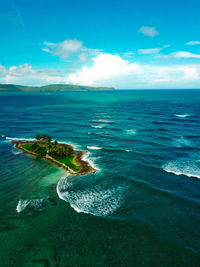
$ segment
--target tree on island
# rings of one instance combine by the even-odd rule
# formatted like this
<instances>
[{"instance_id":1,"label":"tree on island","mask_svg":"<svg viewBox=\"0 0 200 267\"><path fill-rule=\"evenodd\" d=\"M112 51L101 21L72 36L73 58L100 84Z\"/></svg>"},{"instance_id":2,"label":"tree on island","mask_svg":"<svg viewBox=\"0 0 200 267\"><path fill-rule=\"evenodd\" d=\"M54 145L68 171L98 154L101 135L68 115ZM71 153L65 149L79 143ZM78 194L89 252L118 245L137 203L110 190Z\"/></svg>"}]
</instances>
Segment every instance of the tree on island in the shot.
<instances>
[{"instance_id":1,"label":"tree on island","mask_svg":"<svg viewBox=\"0 0 200 267\"><path fill-rule=\"evenodd\" d=\"M46 134L42 134L42 138L44 142L45 140L46 142L47 136Z\"/></svg>"},{"instance_id":2,"label":"tree on island","mask_svg":"<svg viewBox=\"0 0 200 267\"><path fill-rule=\"evenodd\" d=\"M55 139L54 144L56 147L58 144L58 143Z\"/></svg>"},{"instance_id":3,"label":"tree on island","mask_svg":"<svg viewBox=\"0 0 200 267\"><path fill-rule=\"evenodd\" d=\"M41 140L41 137L39 133L37 133L35 137L35 138L37 141Z\"/></svg>"},{"instance_id":4,"label":"tree on island","mask_svg":"<svg viewBox=\"0 0 200 267\"><path fill-rule=\"evenodd\" d=\"M34 152L38 152L37 151L39 148L40 147L38 143L33 143L32 148Z\"/></svg>"},{"instance_id":5,"label":"tree on island","mask_svg":"<svg viewBox=\"0 0 200 267\"><path fill-rule=\"evenodd\" d=\"M51 138L49 135L47 138L47 143L50 144L51 144L52 139Z\"/></svg>"},{"instance_id":6,"label":"tree on island","mask_svg":"<svg viewBox=\"0 0 200 267\"><path fill-rule=\"evenodd\" d=\"M69 146L61 144L60 144L55 140L53 143L51 137L44 134L41 135L37 133L35 138L38 142L40 139L43 144L42 145L37 142L35 142L32 146L32 148L34 152L39 152L37 151L41 150L40 153L44 153L50 154L48 155L58 158L62 158L71 155L73 151L73 148Z\"/></svg>"}]
</instances>

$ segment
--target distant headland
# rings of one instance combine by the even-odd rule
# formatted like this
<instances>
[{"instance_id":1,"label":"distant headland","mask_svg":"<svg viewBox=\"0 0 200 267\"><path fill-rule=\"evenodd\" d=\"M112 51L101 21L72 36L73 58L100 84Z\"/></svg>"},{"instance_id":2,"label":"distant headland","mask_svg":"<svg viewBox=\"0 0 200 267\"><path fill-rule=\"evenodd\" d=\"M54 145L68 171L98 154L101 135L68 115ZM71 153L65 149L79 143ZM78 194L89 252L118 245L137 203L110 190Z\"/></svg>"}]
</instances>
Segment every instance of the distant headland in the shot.
<instances>
[{"instance_id":1,"label":"distant headland","mask_svg":"<svg viewBox=\"0 0 200 267\"><path fill-rule=\"evenodd\" d=\"M27 92L35 92L33 91L40 92L44 92L51 91L49 92L62 91L106 91L115 90L114 88L108 87L95 87L78 85L64 84L54 84L42 86L27 86L11 84L0 84L0 92L8 91Z\"/></svg>"},{"instance_id":2,"label":"distant headland","mask_svg":"<svg viewBox=\"0 0 200 267\"><path fill-rule=\"evenodd\" d=\"M91 166L90 166L88 162L83 160L83 157L86 151L75 150L73 146L68 144L63 143L59 143L55 140L53 142L51 138L45 134L41 135L40 134L36 134L35 140L31 141L19 141L13 140L10 142L15 143L15 147L19 149L25 153L27 153L36 157L43 158L52 162L58 166L66 170L71 174L74 175L76 174L81 175L95 172L95 169Z\"/></svg>"}]
</instances>

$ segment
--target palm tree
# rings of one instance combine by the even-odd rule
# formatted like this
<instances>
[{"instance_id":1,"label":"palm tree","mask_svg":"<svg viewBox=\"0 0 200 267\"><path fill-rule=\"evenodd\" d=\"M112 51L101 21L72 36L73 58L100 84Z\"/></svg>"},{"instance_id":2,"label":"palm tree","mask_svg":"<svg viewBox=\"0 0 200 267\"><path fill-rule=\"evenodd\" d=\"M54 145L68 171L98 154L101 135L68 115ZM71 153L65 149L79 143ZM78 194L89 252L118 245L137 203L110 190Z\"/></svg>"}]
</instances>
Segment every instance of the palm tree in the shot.
<instances>
[{"instance_id":1,"label":"palm tree","mask_svg":"<svg viewBox=\"0 0 200 267\"><path fill-rule=\"evenodd\" d=\"M65 146L64 149L65 156L66 155L70 155L72 153L73 149L69 146Z\"/></svg>"},{"instance_id":2,"label":"palm tree","mask_svg":"<svg viewBox=\"0 0 200 267\"><path fill-rule=\"evenodd\" d=\"M43 134L42 137L43 142L46 142L47 138L47 135L45 134Z\"/></svg>"},{"instance_id":3,"label":"palm tree","mask_svg":"<svg viewBox=\"0 0 200 267\"><path fill-rule=\"evenodd\" d=\"M48 148L48 150L49 152L52 148L52 144L50 143L47 148Z\"/></svg>"},{"instance_id":4,"label":"palm tree","mask_svg":"<svg viewBox=\"0 0 200 267\"><path fill-rule=\"evenodd\" d=\"M38 142L41 138L40 134L38 132L35 137L35 138Z\"/></svg>"},{"instance_id":5,"label":"palm tree","mask_svg":"<svg viewBox=\"0 0 200 267\"><path fill-rule=\"evenodd\" d=\"M50 144L52 139L50 138L52 137L48 136L47 139L48 144Z\"/></svg>"},{"instance_id":6,"label":"palm tree","mask_svg":"<svg viewBox=\"0 0 200 267\"><path fill-rule=\"evenodd\" d=\"M56 147L58 144L58 143L55 139L54 144Z\"/></svg>"}]
</instances>

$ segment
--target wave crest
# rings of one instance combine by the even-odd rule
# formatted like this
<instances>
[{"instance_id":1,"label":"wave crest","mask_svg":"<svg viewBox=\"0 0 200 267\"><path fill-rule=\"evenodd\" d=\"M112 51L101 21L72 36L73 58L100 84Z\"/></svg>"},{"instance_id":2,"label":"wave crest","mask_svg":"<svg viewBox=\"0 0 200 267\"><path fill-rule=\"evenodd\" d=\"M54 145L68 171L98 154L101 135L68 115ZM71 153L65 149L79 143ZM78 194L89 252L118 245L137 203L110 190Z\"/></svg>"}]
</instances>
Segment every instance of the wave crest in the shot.
<instances>
[{"instance_id":1,"label":"wave crest","mask_svg":"<svg viewBox=\"0 0 200 267\"><path fill-rule=\"evenodd\" d=\"M16 208L17 212L19 213L26 209L29 205L29 207L34 209L38 209L42 206L43 202L43 201L42 197L41 199L24 200L19 200L19 201Z\"/></svg>"},{"instance_id":2,"label":"wave crest","mask_svg":"<svg viewBox=\"0 0 200 267\"><path fill-rule=\"evenodd\" d=\"M92 128L100 129L106 126L104 125L91 125Z\"/></svg>"},{"instance_id":3,"label":"wave crest","mask_svg":"<svg viewBox=\"0 0 200 267\"><path fill-rule=\"evenodd\" d=\"M174 114L175 117L184 118L189 117L191 115L189 114Z\"/></svg>"},{"instance_id":4,"label":"wave crest","mask_svg":"<svg viewBox=\"0 0 200 267\"><path fill-rule=\"evenodd\" d=\"M124 183L106 188L102 185L97 185L89 188L85 190L76 190L73 186L72 182L67 175L58 182L57 187L57 192L59 197L64 200L70 203L71 207L78 212L89 213L94 215L103 217L110 216L122 205L124 197L125 190L127 190L127 185Z\"/></svg>"},{"instance_id":5,"label":"wave crest","mask_svg":"<svg viewBox=\"0 0 200 267\"><path fill-rule=\"evenodd\" d=\"M200 178L200 164L198 161L184 160L176 160L178 161L173 161L168 163L164 165L163 166L163 170L164 170L169 173L172 173L176 175L184 175L188 177L191 177Z\"/></svg>"},{"instance_id":6,"label":"wave crest","mask_svg":"<svg viewBox=\"0 0 200 267\"><path fill-rule=\"evenodd\" d=\"M88 149L95 150L101 150L102 148L101 147L93 146L87 146Z\"/></svg>"}]
</instances>

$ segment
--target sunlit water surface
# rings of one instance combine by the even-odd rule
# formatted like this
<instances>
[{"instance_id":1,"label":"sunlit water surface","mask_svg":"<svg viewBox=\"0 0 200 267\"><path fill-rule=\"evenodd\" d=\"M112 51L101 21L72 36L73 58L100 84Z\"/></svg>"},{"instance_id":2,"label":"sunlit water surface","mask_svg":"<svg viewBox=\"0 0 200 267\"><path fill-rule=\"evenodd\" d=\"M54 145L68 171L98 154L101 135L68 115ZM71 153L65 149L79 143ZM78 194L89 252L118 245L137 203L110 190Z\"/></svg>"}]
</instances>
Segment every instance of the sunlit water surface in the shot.
<instances>
[{"instance_id":1,"label":"sunlit water surface","mask_svg":"<svg viewBox=\"0 0 200 267\"><path fill-rule=\"evenodd\" d=\"M130 91L122 90L110 92L22 93L0 93L0 213L1 217L0 230L1 257L2 266L147 266L198 266L200 258L200 109L200 90L140 90ZM71 176L52 164L41 159L34 158L15 149L9 141L14 138L30 139L38 132L47 134L59 141L75 144L76 148L89 151L86 159L97 169L96 173L83 176Z\"/></svg>"}]
</instances>

